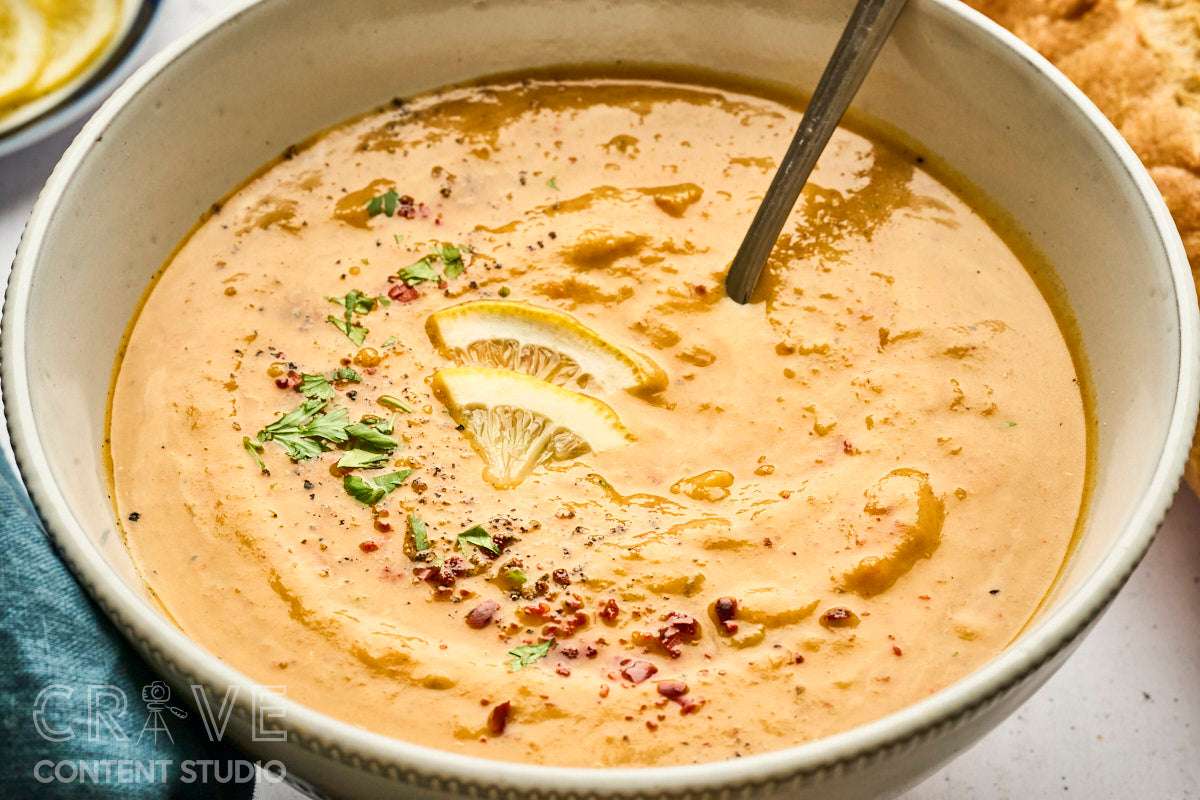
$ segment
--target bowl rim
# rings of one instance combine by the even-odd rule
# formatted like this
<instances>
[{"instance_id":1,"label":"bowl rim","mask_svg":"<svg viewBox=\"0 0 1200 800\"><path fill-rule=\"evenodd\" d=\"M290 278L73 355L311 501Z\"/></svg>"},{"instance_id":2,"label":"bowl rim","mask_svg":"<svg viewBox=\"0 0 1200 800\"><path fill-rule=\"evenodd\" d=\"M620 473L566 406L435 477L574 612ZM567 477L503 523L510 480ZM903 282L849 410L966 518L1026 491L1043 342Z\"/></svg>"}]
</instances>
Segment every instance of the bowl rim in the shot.
<instances>
[{"instance_id":1,"label":"bowl rim","mask_svg":"<svg viewBox=\"0 0 1200 800\"><path fill-rule=\"evenodd\" d=\"M131 73L133 64L144 49L162 4L162 0L140 0L130 4L130 11L122 11L122 26L96 63L88 66L83 72L46 96L61 95L52 104L28 118L11 125L0 117L0 159L46 138L77 120L91 110L125 78ZM37 97L31 103L40 103L45 98Z\"/></svg>"},{"instance_id":2,"label":"bowl rim","mask_svg":"<svg viewBox=\"0 0 1200 800\"><path fill-rule=\"evenodd\" d=\"M1146 170L1118 132L1084 94L1033 49L977 11L955 0L911 0L908 13L929 14L959 26L973 27L994 40L1061 94L1070 112L1083 117L1119 159L1153 221L1169 270L1179 325L1180 360L1165 442L1145 490L1109 551L1054 612L1041 619L1010 646L980 668L925 699L860 727L792 747L731 760L690 765L629 768L560 767L500 761L440 750L366 730L275 694L274 700L282 710L291 742L324 757L408 783L466 788L500 786L548 796L580 792L588 796L664 793L718 789L732 785L763 787L846 766L951 728L1017 687L1025 677L1047 665L1101 614L1148 550L1178 488L1200 407L1200 314L1189 264L1172 218ZM37 199L17 249L0 320L0 385L16 464L51 540L87 591L134 645L220 695L229 687L262 687L185 635L107 567L58 487L34 422L25 351L29 294L43 239L54 229L59 201L92 148L132 99L150 88L161 71L192 48L259 9L288 0L242 0L161 50L126 80L85 125L60 160ZM238 710L247 714L245 694L238 692Z\"/></svg>"}]
</instances>

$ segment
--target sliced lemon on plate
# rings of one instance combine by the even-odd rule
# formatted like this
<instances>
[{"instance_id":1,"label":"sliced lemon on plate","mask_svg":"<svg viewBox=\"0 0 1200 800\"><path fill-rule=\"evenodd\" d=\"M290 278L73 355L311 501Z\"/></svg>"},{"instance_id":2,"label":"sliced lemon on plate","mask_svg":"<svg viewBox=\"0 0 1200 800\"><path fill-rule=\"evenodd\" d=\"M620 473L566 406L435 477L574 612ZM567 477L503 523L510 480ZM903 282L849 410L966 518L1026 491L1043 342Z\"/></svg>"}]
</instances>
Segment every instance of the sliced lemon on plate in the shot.
<instances>
[{"instance_id":1,"label":"sliced lemon on plate","mask_svg":"<svg viewBox=\"0 0 1200 800\"><path fill-rule=\"evenodd\" d=\"M586 389L594 382L609 391L626 390L642 396L659 392L667 386L667 375L649 358L635 351L613 344L572 316L558 310L512 301L477 300L455 305L432 313L426 323L427 334L442 355L458 364L514 370L559 385Z\"/></svg>"},{"instance_id":2,"label":"sliced lemon on plate","mask_svg":"<svg viewBox=\"0 0 1200 800\"><path fill-rule=\"evenodd\" d=\"M48 37L45 19L35 6L27 0L0 0L0 109L22 99L31 92L45 64L48 51Z\"/></svg>"},{"instance_id":3,"label":"sliced lemon on plate","mask_svg":"<svg viewBox=\"0 0 1200 800\"><path fill-rule=\"evenodd\" d=\"M49 55L48 60L32 88L33 94L43 94L59 87L84 70L102 51L117 30L120 18L120 0L35 0L35 4L43 13L49 29Z\"/></svg>"},{"instance_id":4,"label":"sliced lemon on plate","mask_svg":"<svg viewBox=\"0 0 1200 800\"><path fill-rule=\"evenodd\" d=\"M511 370L477 367L453 367L435 371L432 380L433 392L445 405L485 463L484 478L498 488L511 488L521 483L536 466L576 459L589 452L614 448L634 439L610 406L595 398L557 386L535 377Z\"/></svg>"}]
</instances>

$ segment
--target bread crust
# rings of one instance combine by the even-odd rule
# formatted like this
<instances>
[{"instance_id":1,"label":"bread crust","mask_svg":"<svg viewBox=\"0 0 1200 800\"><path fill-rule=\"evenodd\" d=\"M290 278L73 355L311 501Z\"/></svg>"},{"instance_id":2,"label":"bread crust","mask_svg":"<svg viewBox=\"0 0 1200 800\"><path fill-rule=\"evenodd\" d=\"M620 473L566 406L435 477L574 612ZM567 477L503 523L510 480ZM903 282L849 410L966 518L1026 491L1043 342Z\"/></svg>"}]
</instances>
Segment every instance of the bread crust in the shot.
<instances>
[{"instance_id":1,"label":"bread crust","mask_svg":"<svg viewBox=\"0 0 1200 800\"><path fill-rule=\"evenodd\" d=\"M1181 235L1194 278L1200 284L1200 0L966 0L973 6L1029 43L1074 82L1113 123L1145 165L1164 198ZM1200 436L1198 432L1185 473L1191 488L1200 495Z\"/></svg>"}]
</instances>

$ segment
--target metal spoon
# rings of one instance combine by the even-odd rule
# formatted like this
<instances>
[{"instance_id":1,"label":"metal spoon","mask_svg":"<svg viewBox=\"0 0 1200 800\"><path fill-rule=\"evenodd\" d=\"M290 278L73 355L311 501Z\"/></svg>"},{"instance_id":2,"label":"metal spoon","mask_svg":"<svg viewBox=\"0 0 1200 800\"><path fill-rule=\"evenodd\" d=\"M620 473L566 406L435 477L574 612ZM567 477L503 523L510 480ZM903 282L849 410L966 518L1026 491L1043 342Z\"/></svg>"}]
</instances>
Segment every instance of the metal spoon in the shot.
<instances>
[{"instance_id":1,"label":"metal spoon","mask_svg":"<svg viewBox=\"0 0 1200 800\"><path fill-rule=\"evenodd\" d=\"M725 283L728 296L743 305L750 300L769 255L813 168L887 38L907 0L859 0L809 103L796 133L731 264Z\"/></svg>"}]
</instances>

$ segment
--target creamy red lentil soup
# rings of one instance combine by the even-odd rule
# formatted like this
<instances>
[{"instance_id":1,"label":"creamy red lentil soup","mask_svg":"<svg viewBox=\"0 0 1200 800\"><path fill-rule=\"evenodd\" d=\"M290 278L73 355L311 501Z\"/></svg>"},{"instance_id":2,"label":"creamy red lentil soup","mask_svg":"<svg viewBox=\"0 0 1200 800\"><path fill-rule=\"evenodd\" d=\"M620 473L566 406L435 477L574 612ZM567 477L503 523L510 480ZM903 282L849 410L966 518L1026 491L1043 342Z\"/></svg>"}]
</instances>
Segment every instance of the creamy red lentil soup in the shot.
<instances>
[{"instance_id":1,"label":"creamy red lentil soup","mask_svg":"<svg viewBox=\"0 0 1200 800\"><path fill-rule=\"evenodd\" d=\"M797 104L751 87L621 76L490 81L398 101L293 148L211 210L162 270L132 325L114 384L110 430L115 503L133 556L155 598L186 634L244 673L315 709L380 733L462 754L542 764L621 767L702 762L761 753L847 730L927 697L989 661L1018 636L1056 579L1080 516L1087 468L1087 418L1072 350L1053 309L1005 234L929 171L922 158L880 137L838 129L778 242L753 302L739 306L724 295L722 277L800 117Z\"/></svg>"}]
</instances>

